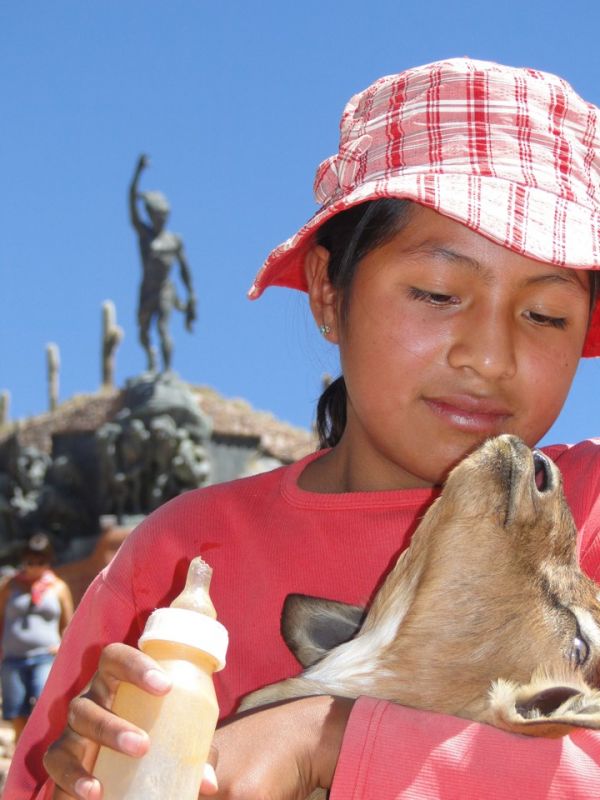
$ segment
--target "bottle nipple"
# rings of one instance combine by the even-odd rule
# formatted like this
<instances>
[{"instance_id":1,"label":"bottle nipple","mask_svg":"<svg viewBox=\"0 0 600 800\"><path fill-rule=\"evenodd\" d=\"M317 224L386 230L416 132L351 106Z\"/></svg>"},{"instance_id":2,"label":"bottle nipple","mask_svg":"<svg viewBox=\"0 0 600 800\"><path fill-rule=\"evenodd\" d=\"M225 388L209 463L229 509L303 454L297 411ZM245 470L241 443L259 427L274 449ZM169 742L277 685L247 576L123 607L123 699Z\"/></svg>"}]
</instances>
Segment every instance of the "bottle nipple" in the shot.
<instances>
[{"instance_id":1,"label":"bottle nipple","mask_svg":"<svg viewBox=\"0 0 600 800\"><path fill-rule=\"evenodd\" d=\"M227 629L216 618L216 611L209 595L209 588L212 576L212 568L200 557L195 557L190 563L183 592L174 599L169 607L156 609L148 618L138 644L143 649L150 641L165 641L183 644L201 651L210 656L215 662L215 670L224 668L228 641Z\"/></svg>"},{"instance_id":2,"label":"bottle nipple","mask_svg":"<svg viewBox=\"0 0 600 800\"><path fill-rule=\"evenodd\" d=\"M195 557L190 563L188 570L186 582L183 590L171 603L170 608L182 608L206 615L214 619L217 615L209 594L209 590L213 569L200 557Z\"/></svg>"}]
</instances>

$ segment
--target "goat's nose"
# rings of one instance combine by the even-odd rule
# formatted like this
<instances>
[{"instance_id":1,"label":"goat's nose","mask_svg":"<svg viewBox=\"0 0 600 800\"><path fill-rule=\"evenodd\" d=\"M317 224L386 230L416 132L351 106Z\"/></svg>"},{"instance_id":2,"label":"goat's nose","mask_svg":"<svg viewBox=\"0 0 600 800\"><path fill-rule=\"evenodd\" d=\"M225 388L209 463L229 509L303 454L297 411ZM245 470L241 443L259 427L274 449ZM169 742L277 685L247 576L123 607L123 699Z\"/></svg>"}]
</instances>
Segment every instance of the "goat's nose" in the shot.
<instances>
[{"instance_id":1,"label":"goat's nose","mask_svg":"<svg viewBox=\"0 0 600 800\"><path fill-rule=\"evenodd\" d=\"M542 493L552 489L552 472L546 456L538 450L533 451L534 475L535 484L539 492Z\"/></svg>"}]
</instances>

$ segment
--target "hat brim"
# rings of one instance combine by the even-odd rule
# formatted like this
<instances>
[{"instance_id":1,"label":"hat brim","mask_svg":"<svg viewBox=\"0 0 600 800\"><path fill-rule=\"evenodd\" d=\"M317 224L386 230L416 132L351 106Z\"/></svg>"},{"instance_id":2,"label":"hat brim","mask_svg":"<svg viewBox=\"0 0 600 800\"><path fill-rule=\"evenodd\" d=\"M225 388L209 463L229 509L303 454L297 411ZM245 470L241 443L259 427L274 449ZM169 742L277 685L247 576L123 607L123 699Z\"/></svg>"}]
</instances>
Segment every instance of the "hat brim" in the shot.
<instances>
[{"instance_id":1,"label":"hat brim","mask_svg":"<svg viewBox=\"0 0 600 800\"><path fill-rule=\"evenodd\" d=\"M344 210L367 201L387 197L412 200L460 222L496 243L522 255L545 263L577 269L600 269L600 215L593 209L541 189L523 186L512 181L492 177L463 174L404 174L400 176L367 182L340 198L323 207L292 237L272 251L262 267L248 293L249 299L257 299L268 286L280 286L307 291L304 269L305 256L314 243L317 230L329 219ZM582 355L586 357L600 356L600 304L593 315ZM548 236L548 219L560 226L562 237Z\"/></svg>"}]
</instances>

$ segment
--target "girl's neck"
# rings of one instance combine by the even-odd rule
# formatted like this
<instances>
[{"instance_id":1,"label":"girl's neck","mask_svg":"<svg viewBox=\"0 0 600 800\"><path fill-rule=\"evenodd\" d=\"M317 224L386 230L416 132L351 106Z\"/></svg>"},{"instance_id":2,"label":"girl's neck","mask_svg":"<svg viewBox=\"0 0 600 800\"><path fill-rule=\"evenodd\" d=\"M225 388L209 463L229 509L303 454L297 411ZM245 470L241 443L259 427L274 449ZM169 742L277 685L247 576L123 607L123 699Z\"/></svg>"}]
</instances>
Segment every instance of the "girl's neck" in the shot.
<instances>
[{"instance_id":1,"label":"girl's neck","mask_svg":"<svg viewBox=\"0 0 600 800\"><path fill-rule=\"evenodd\" d=\"M336 493L382 491L392 491L421 488L431 488L432 484L408 473L397 465L391 464L383 458L371 458L368 462L363 453L358 455L343 436L338 445L322 456L309 463L298 478L298 485L302 490L320 493Z\"/></svg>"}]
</instances>

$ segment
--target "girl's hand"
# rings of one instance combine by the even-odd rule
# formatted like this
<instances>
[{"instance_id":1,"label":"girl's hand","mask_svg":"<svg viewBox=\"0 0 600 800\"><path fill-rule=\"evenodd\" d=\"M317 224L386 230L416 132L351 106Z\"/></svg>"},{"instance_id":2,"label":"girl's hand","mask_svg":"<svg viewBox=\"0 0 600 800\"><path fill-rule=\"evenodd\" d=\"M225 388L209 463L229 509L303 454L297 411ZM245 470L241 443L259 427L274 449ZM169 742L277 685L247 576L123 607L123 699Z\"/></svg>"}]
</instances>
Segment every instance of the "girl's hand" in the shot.
<instances>
[{"instance_id":1,"label":"girl's hand","mask_svg":"<svg viewBox=\"0 0 600 800\"><path fill-rule=\"evenodd\" d=\"M241 714L217 730L214 743L216 756L219 797L250 799L254 797L304 800L317 786L330 787L346 723L353 701L319 695ZM54 800L73 797L83 800L100 800L101 784L91 774L100 744L135 757L143 755L148 750L149 740L145 732L110 711L119 682L125 680L152 694L161 695L170 689L169 679L154 660L135 648L120 643L107 646L103 651L97 672L84 695L74 698L69 705L68 725L59 740L48 749L43 764L56 786ZM206 796L214 795L217 790L209 767L200 790Z\"/></svg>"},{"instance_id":2,"label":"girl's hand","mask_svg":"<svg viewBox=\"0 0 600 800\"><path fill-rule=\"evenodd\" d=\"M327 696L314 696L291 701L243 713L224 724L217 730L214 741L218 797L230 800L260 798L272 800L304 800L316 787L329 788L332 781L348 717L353 704L352 700ZM202 791L207 795L214 795L206 781Z\"/></svg>"},{"instance_id":3,"label":"girl's hand","mask_svg":"<svg viewBox=\"0 0 600 800\"><path fill-rule=\"evenodd\" d=\"M116 716L110 711L116 690L121 681L127 681L152 694L161 695L170 689L169 678L154 660L135 648L119 643L108 645L102 652L98 669L86 693L73 699L69 704L68 725L59 740L50 747L44 758L45 769L57 785L54 796L55 800L69 796L91 800L100 797L100 783L91 774L100 744L133 756L141 756L147 751L149 744L148 736L143 730Z\"/></svg>"}]
</instances>

